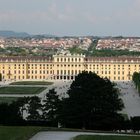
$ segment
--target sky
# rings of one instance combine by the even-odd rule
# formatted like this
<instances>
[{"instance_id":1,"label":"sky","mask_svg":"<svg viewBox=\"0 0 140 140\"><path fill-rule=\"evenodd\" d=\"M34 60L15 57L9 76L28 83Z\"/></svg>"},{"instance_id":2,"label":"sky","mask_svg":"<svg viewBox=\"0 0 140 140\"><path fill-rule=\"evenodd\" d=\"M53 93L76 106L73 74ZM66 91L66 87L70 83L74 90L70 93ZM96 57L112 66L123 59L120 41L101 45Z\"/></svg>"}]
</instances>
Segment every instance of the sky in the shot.
<instances>
[{"instance_id":1,"label":"sky","mask_svg":"<svg viewBox=\"0 0 140 140\"><path fill-rule=\"evenodd\" d=\"M120 35L127 36L140 36L140 0L0 0L0 30L11 30L19 32L27 32L31 34L49 34L61 36L80 36L84 35L103 36L116 36Z\"/></svg>"}]
</instances>

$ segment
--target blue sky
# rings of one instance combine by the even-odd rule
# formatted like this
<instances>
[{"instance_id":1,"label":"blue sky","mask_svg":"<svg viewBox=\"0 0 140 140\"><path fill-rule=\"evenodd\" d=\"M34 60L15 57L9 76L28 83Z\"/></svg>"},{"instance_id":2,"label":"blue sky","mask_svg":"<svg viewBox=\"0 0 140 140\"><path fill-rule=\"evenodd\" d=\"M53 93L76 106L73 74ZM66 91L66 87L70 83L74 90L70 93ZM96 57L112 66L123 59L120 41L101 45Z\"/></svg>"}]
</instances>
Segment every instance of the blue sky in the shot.
<instances>
[{"instance_id":1,"label":"blue sky","mask_svg":"<svg viewBox=\"0 0 140 140\"><path fill-rule=\"evenodd\" d=\"M140 28L139 30L140 22L140 0L0 0L0 30L6 30L23 31L28 32L34 34L51 34L63 36L64 35L98 35L102 36L107 35L111 35L115 36L119 35L130 36L140 36Z\"/></svg>"}]
</instances>

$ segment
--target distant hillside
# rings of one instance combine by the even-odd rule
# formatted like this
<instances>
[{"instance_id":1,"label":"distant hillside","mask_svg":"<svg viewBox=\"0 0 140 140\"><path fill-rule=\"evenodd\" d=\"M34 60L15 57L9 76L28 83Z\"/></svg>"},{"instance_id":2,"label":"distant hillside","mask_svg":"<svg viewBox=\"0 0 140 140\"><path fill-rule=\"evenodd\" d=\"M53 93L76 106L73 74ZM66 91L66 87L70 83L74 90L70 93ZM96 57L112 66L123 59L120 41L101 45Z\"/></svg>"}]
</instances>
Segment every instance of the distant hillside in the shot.
<instances>
[{"instance_id":1,"label":"distant hillside","mask_svg":"<svg viewBox=\"0 0 140 140\"><path fill-rule=\"evenodd\" d=\"M28 33L24 32L18 32L10 31L0 30L0 36L3 37L7 37L5 38L12 37L26 37L30 36Z\"/></svg>"},{"instance_id":2,"label":"distant hillside","mask_svg":"<svg viewBox=\"0 0 140 140\"><path fill-rule=\"evenodd\" d=\"M58 36L46 34L41 34L39 35L32 35L32 37L37 38L54 38Z\"/></svg>"},{"instance_id":3,"label":"distant hillside","mask_svg":"<svg viewBox=\"0 0 140 140\"><path fill-rule=\"evenodd\" d=\"M4 30L0 30L0 37L11 38L9 37L21 38L32 37L36 38L40 38L47 37L47 38L56 37L55 35L44 34L38 35L32 35L25 32L17 32Z\"/></svg>"}]
</instances>

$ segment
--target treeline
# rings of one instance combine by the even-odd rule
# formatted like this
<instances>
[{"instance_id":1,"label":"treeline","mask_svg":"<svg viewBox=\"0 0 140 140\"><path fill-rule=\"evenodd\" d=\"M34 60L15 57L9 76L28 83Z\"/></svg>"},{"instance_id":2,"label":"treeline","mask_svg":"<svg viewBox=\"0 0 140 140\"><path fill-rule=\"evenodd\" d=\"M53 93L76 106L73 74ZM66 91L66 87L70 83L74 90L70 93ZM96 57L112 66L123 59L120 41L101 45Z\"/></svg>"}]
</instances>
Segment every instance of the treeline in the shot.
<instances>
[{"instance_id":1,"label":"treeline","mask_svg":"<svg viewBox=\"0 0 140 140\"><path fill-rule=\"evenodd\" d=\"M139 93L140 95L140 73L136 72L135 71L132 77L133 83L134 81L135 86Z\"/></svg>"},{"instance_id":2,"label":"treeline","mask_svg":"<svg viewBox=\"0 0 140 140\"><path fill-rule=\"evenodd\" d=\"M57 127L59 123L59 127L72 128L88 129L95 130L128 130L132 129L135 131L140 129L140 117L134 117L129 120L124 118L122 114L118 113L122 110L124 106L122 101L119 97L119 91L114 84L110 82L107 78L103 79L94 73L85 71L79 74L75 79L67 92L67 97L64 98L57 95L57 93L54 88L50 90L46 94L44 98L42 99L36 96L32 97L28 97L20 98L16 101L9 104L4 103L0 104L0 125L30 125L49 126L53 126Z\"/></svg>"},{"instance_id":3,"label":"treeline","mask_svg":"<svg viewBox=\"0 0 140 140\"><path fill-rule=\"evenodd\" d=\"M139 56L140 54L140 52L125 50L115 50L109 49L97 50L96 48L98 41L99 40L94 40L91 44L89 48L87 49L89 50L84 50L80 48L77 46L75 46L69 49L70 53L73 54L85 54L87 56L91 56L104 57L108 57L117 56L115 57L122 56Z\"/></svg>"},{"instance_id":4,"label":"treeline","mask_svg":"<svg viewBox=\"0 0 140 140\"><path fill-rule=\"evenodd\" d=\"M92 56L96 56L101 57L105 56L109 57L114 56L139 56L140 54L140 52L136 52L134 51L130 52L129 50L116 50L106 49L104 50L94 50L89 54Z\"/></svg>"},{"instance_id":5,"label":"treeline","mask_svg":"<svg viewBox=\"0 0 140 140\"><path fill-rule=\"evenodd\" d=\"M39 126L54 127L58 127L58 123L59 119L58 119L56 114L52 113L53 114L49 113L48 115L42 116L40 113L40 116L35 108L34 111L29 112L31 113L27 119L23 119L21 113L23 113L23 111L20 107L20 105L27 99L23 98L25 99L20 99L10 104L4 103L0 104L0 125L9 126ZM86 127L85 129L95 130L114 131L116 130L117 132L119 129L120 133L122 129L123 130L127 132L127 130L132 130L130 131L135 132L140 131L140 117L133 117L129 120L125 120L122 116L118 116L118 118L111 118L106 120L106 118L100 122L101 123L95 121L90 127ZM61 127L70 128L83 128L80 126L82 125L77 123L72 125L63 126ZM38 99L35 97L30 97L30 100ZM31 101L33 102L35 101ZM68 119L67 121L69 121ZM47 115L47 112L46 113ZM34 115L36 116L33 116ZM99 119L100 121L100 118Z\"/></svg>"},{"instance_id":6,"label":"treeline","mask_svg":"<svg viewBox=\"0 0 140 140\"><path fill-rule=\"evenodd\" d=\"M40 100L42 99L36 96L30 97L26 97L20 98L17 100L9 104L7 103L1 103L0 106L0 124L3 125L38 125L45 126L43 125L50 126L57 126L58 124L58 119L56 115L59 107L60 101L60 100L54 89L51 89L46 95L44 100Z\"/></svg>"}]
</instances>

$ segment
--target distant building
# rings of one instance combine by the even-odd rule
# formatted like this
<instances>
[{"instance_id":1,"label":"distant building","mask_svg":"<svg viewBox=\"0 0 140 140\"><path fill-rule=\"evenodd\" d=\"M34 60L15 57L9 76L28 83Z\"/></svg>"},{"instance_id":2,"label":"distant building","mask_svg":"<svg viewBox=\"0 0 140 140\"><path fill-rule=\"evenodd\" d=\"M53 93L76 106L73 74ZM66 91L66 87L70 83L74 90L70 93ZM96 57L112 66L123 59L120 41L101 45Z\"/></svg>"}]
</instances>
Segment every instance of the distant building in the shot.
<instances>
[{"instance_id":1,"label":"distant building","mask_svg":"<svg viewBox=\"0 0 140 140\"><path fill-rule=\"evenodd\" d=\"M3 80L9 81L13 80L17 81L18 80L50 80L48 79L57 80L73 80L75 77L77 75L83 71L90 71L94 72L100 76L104 78L106 77L113 81L127 81L132 79L132 76L134 72L140 72L140 57L87 57L84 55L58 54L60 55L54 55L51 57L0 57L0 72Z\"/></svg>"}]
</instances>

